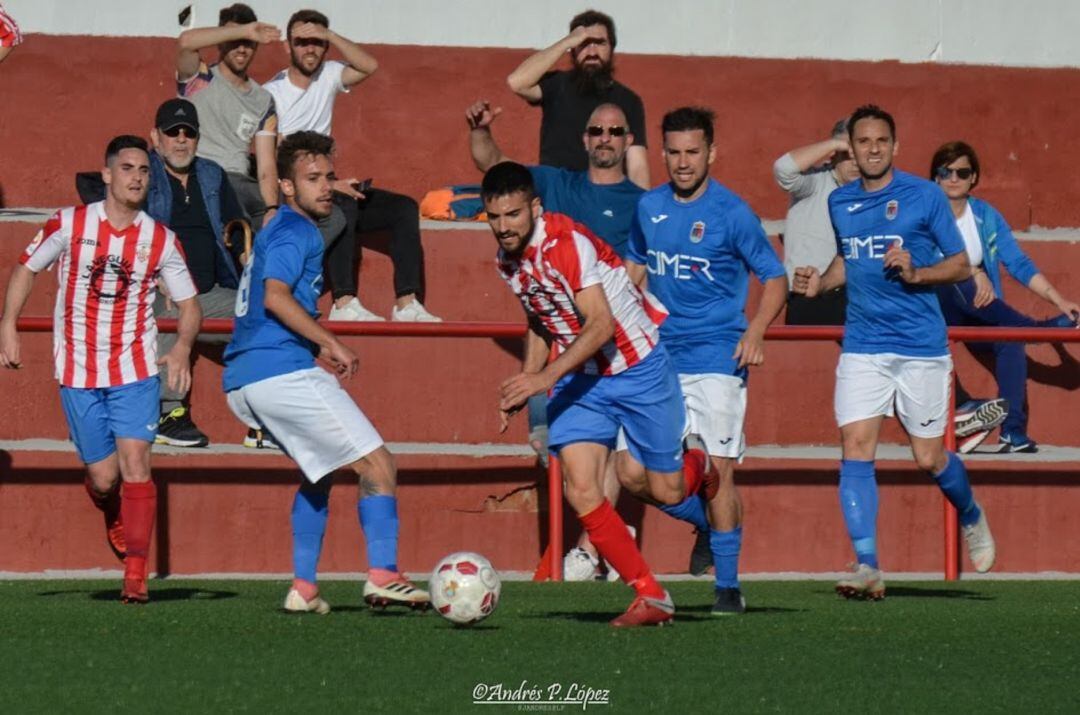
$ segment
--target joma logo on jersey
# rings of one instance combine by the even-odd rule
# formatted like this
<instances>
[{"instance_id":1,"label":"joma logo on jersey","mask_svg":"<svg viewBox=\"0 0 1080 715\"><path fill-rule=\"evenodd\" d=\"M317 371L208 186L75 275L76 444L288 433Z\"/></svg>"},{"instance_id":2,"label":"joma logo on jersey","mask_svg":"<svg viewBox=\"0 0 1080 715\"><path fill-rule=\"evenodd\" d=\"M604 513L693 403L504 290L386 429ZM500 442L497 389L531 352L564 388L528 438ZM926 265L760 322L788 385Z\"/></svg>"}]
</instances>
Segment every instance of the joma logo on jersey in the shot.
<instances>
[{"instance_id":1,"label":"joma logo on jersey","mask_svg":"<svg viewBox=\"0 0 1080 715\"><path fill-rule=\"evenodd\" d=\"M903 238L898 235L875 235L863 237L842 237L841 242L844 249L844 258L849 259L858 259L862 258L877 259L883 259L887 251L895 244L899 247L903 247Z\"/></svg>"},{"instance_id":2,"label":"joma logo on jersey","mask_svg":"<svg viewBox=\"0 0 1080 715\"><path fill-rule=\"evenodd\" d=\"M686 254L668 254L662 251L648 250L648 268L649 273L659 276L669 275L679 280L692 280L695 274L703 275L711 282L715 281L709 269L711 264L708 259Z\"/></svg>"}]
</instances>

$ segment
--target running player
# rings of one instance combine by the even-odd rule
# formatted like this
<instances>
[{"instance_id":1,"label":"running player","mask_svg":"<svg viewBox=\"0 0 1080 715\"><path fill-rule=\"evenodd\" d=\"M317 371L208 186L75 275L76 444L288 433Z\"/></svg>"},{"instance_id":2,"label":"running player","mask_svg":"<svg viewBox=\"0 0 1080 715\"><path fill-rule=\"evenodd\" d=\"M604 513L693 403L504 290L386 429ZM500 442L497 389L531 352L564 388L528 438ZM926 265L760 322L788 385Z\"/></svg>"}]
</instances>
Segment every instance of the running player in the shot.
<instances>
[{"instance_id":1,"label":"running player","mask_svg":"<svg viewBox=\"0 0 1080 715\"><path fill-rule=\"evenodd\" d=\"M975 501L964 464L955 454L944 449L943 438L948 411L951 364L945 325L934 286L956 282L972 275L964 244L943 193L932 183L893 169L892 162L897 144L894 117L873 104L857 108L848 121L848 132L861 179L836 190L829 197L830 213L841 252L821 275L814 266L796 269L793 289L811 298L847 283L848 291L847 319L835 390L835 411L842 442L839 492L842 512L858 561L854 573L838 582L836 589L844 597L884 598L885 584L879 567L876 540L878 497L874 461L882 418L895 413L908 433L916 463L934 477L940 489L957 510L973 566L981 573L993 567L996 551L985 513Z\"/></svg>"},{"instance_id":2,"label":"running player","mask_svg":"<svg viewBox=\"0 0 1080 715\"><path fill-rule=\"evenodd\" d=\"M674 606L669 595L656 581L625 525L601 491L606 460L620 430L624 430L629 449L624 461L637 468L623 486L640 498L671 506L694 500L704 475L703 462L693 465L690 458L684 483L681 437L686 418L676 375L663 345L658 343L658 327L666 315L662 305L631 283L620 259L608 245L563 214L543 213L529 170L520 164L505 161L486 171L481 190L490 226L500 246L497 265L502 276L521 301L532 322L541 322L555 344L559 356L546 365L548 350L543 338L530 326L522 372L502 383L500 407L504 430L508 420L533 395L553 390L548 409L550 448L562 459L566 496L600 555L611 564L638 595L626 612L611 622L615 627L662 624L673 620Z\"/></svg>"},{"instance_id":3,"label":"running player","mask_svg":"<svg viewBox=\"0 0 1080 715\"><path fill-rule=\"evenodd\" d=\"M378 433L334 376L314 364L317 356L341 378L351 378L358 369L358 356L315 321L323 274L323 240L315 224L332 210L333 139L315 132L301 131L286 137L276 149L281 191L287 204L256 238L253 259L246 265L237 297L235 331L225 354L224 387L230 407L239 419L255 429L269 429L285 452L296 461L305 478L297 491L292 510L294 580L284 602L285 611L328 613L331 607L319 595L316 572L328 515L328 503L333 471L348 466L359 478L358 518L365 537L369 573L362 595L370 605L396 604L426 609L429 594L413 586L397 569L398 528L395 463Z\"/></svg>"},{"instance_id":4,"label":"running player","mask_svg":"<svg viewBox=\"0 0 1080 715\"><path fill-rule=\"evenodd\" d=\"M648 286L671 313L659 331L679 375L691 433L703 443L719 476L719 489L709 498L707 523L703 512L698 518L699 532L707 536L715 572L716 599L711 612L715 615L739 614L746 610L737 575L742 533L742 505L734 483L734 465L744 452L743 427L747 401L747 367L764 362L764 332L783 307L787 291L786 274L759 221L743 200L708 176L715 155L713 113L704 108L686 107L670 111L662 121L665 160L670 182L646 193L639 203L626 259L629 275L641 286L647 273ZM763 296L754 319L748 324L745 313L750 270L765 284Z\"/></svg>"},{"instance_id":5,"label":"running player","mask_svg":"<svg viewBox=\"0 0 1080 715\"><path fill-rule=\"evenodd\" d=\"M118 136L108 144L102 176L107 188L105 201L56 211L24 253L11 275L0 327L0 366L21 368L20 345L15 323L30 294L35 275L57 263L58 290L54 313L55 376L60 383L61 403L78 456L87 466L86 488L95 505L104 513L109 545L125 565L121 600L127 603L147 602L147 557L156 511L156 486L151 479L150 456L158 425L159 365L166 367L170 390L186 391L190 384L190 350L201 323L197 292L174 233L141 211L149 184L149 157L146 141L134 136ZM179 311L178 339L172 349L159 360L156 354L157 329L153 309L159 278Z\"/></svg>"}]
</instances>

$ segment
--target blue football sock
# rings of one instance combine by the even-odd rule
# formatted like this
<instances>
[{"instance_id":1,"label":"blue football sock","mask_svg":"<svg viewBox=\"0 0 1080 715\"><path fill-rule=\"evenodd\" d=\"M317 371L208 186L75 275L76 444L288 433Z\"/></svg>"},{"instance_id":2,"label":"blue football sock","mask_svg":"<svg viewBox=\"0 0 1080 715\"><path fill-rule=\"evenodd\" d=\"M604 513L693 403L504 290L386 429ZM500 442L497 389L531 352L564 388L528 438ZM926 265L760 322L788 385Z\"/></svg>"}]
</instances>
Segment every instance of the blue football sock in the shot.
<instances>
[{"instance_id":1,"label":"blue football sock","mask_svg":"<svg viewBox=\"0 0 1080 715\"><path fill-rule=\"evenodd\" d=\"M738 561L741 548L742 526L729 531L710 530L710 547L713 557L715 572L715 588L739 588L738 573Z\"/></svg>"},{"instance_id":2,"label":"blue football sock","mask_svg":"<svg viewBox=\"0 0 1080 715\"><path fill-rule=\"evenodd\" d=\"M704 531L709 529L708 521L705 513L704 502L697 494L686 497L681 503L673 505L660 505L659 508L668 515L691 524L700 530Z\"/></svg>"},{"instance_id":3,"label":"blue football sock","mask_svg":"<svg viewBox=\"0 0 1080 715\"><path fill-rule=\"evenodd\" d=\"M963 462L952 452L946 452L947 462L943 470L935 476L939 487L949 501L957 509L960 525L969 526L976 523L980 516L980 511L975 502L967 472Z\"/></svg>"},{"instance_id":4,"label":"blue football sock","mask_svg":"<svg viewBox=\"0 0 1080 715\"><path fill-rule=\"evenodd\" d=\"M312 583L316 582L317 567L328 516L328 506L329 492L324 490L307 490L302 487L296 493L291 513L291 523L293 538L293 554L294 576Z\"/></svg>"},{"instance_id":5,"label":"blue football sock","mask_svg":"<svg viewBox=\"0 0 1080 715\"><path fill-rule=\"evenodd\" d=\"M381 495L363 497L358 503L358 516L366 541L367 560L369 568L383 569L393 572L397 571L397 554L399 523L397 512L397 497Z\"/></svg>"},{"instance_id":6,"label":"blue football sock","mask_svg":"<svg viewBox=\"0 0 1080 715\"><path fill-rule=\"evenodd\" d=\"M878 509L878 488L875 475L874 461L842 460L840 469L839 496L843 517L859 563L878 569L878 562L876 544L876 521Z\"/></svg>"}]
</instances>

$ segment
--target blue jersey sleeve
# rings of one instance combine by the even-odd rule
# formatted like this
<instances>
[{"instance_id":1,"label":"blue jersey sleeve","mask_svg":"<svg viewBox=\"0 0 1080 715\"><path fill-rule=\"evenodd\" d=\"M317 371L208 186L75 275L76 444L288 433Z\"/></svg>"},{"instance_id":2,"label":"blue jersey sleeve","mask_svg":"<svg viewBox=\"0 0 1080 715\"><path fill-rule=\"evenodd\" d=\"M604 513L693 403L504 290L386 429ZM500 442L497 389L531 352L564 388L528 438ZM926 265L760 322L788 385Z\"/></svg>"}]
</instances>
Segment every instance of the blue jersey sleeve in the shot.
<instances>
[{"instance_id":1,"label":"blue jersey sleeve","mask_svg":"<svg viewBox=\"0 0 1080 715\"><path fill-rule=\"evenodd\" d=\"M647 244L641 221L644 215L641 202L639 202L631 225L629 238L624 259L642 265L647 264Z\"/></svg>"},{"instance_id":2,"label":"blue jersey sleeve","mask_svg":"<svg viewBox=\"0 0 1080 715\"><path fill-rule=\"evenodd\" d=\"M747 265L761 283L774 278L787 275L784 267L772 246L758 218L747 207L743 206L732 212L730 217L732 234L734 238L736 249Z\"/></svg>"},{"instance_id":3,"label":"blue jersey sleeve","mask_svg":"<svg viewBox=\"0 0 1080 715\"><path fill-rule=\"evenodd\" d=\"M934 185L925 193L928 204L926 213L929 231L942 253L946 257L965 251L965 244L956 224L956 220L949 205L944 193Z\"/></svg>"},{"instance_id":4,"label":"blue jersey sleeve","mask_svg":"<svg viewBox=\"0 0 1080 715\"><path fill-rule=\"evenodd\" d=\"M268 244L265 250L264 279L275 279L288 285L290 289L295 288L304 271L304 252L300 240L291 232L280 232Z\"/></svg>"}]
</instances>

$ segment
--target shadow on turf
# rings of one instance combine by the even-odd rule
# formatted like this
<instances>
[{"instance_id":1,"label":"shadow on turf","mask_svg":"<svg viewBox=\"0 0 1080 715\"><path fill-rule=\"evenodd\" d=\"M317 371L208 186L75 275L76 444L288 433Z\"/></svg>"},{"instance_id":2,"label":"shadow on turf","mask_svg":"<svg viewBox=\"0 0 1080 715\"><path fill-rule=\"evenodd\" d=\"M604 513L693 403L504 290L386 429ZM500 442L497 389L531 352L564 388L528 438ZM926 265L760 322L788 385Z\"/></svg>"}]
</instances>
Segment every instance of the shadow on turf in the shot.
<instances>
[{"instance_id":1,"label":"shadow on turf","mask_svg":"<svg viewBox=\"0 0 1080 715\"><path fill-rule=\"evenodd\" d=\"M885 601L896 598L930 598L976 600L997 600L993 596L982 593L967 590L933 587L920 587L887 585ZM817 591L818 594L835 596L835 591Z\"/></svg>"},{"instance_id":2,"label":"shadow on turf","mask_svg":"<svg viewBox=\"0 0 1080 715\"><path fill-rule=\"evenodd\" d=\"M151 588L150 593L151 603L162 602L195 600L206 601L219 600L238 597L237 592L189 588L177 587L167 588ZM88 595L91 600L102 601L119 601L119 589L96 590L82 589L67 589L65 590L44 591L38 593L39 596L48 597L82 594Z\"/></svg>"}]
</instances>

